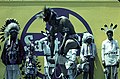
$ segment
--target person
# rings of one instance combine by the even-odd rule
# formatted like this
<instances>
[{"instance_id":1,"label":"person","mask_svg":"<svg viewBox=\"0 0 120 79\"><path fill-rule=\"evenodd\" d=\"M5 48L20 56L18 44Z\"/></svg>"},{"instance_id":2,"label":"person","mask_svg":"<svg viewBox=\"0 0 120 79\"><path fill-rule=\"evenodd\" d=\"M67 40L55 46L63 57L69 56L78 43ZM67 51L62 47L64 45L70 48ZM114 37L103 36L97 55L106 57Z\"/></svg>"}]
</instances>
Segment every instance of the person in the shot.
<instances>
[{"instance_id":1,"label":"person","mask_svg":"<svg viewBox=\"0 0 120 79\"><path fill-rule=\"evenodd\" d=\"M85 69L87 70L83 70L84 74L83 72L83 79L88 79L88 75L89 75L89 79L94 79L94 62L96 54L96 46L94 42L94 38L93 35L87 32L85 32L84 34L83 32L82 44L80 53L80 57L82 61L82 62L86 63L90 63L87 65L90 65L86 67L89 67Z\"/></svg>"},{"instance_id":2,"label":"person","mask_svg":"<svg viewBox=\"0 0 120 79\"><path fill-rule=\"evenodd\" d=\"M117 25L114 26L114 28L112 23L110 26L110 28L109 30L107 25L104 25L105 29L103 28L100 29L102 30L106 33L107 37L107 39L102 42L102 48L101 52L102 56L102 63L104 67L105 79L113 79L118 79L118 73L117 69L119 66L119 48L118 41L114 39L113 38L113 31L116 29ZM112 78L111 77L111 72L112 74Z\"/></svg>"},{"instance_id":3,"label":"person","mask_svg":"<svg viewBox=\"0 0 120 79\"><path fill-rule=\"evenodd\" d=\"M51 58L51 53L49 44L50 44L49 36L49 32L48 29L44 29L47 31L45 32L42 31L41 33L46 37L44 37L40 39L41 47L42 51L43 49L44 55L44 74L45 74L44 78L47 79L56 79L56 77L54 77L55 67L56 67L58 54L57 55L59 40L58 42L58 38L55 38L55 47L53 55L53 58Z\"/></svg>"},{"instance_id":4,"label":"person","mask_svg":"<svg viewBox=\"0 0 120 79\"><path fill-rule=\"evenodd\" d=\"M66 55L69 50L69 49L80 48L80 46L78 40L78 35L76 33L74 28L72 24L68 18L64 16L60 16L58 17L57 13L51 8L46 7L43 9L42 16L43 20L50 25L50 45L51 55L52 57L55 45L54 42L55 38L54 34L55 36L55 33L60 33L63 37L61 46L59 48L59 54L64 55ZM37 16L41 15L42 14L38 14Z\"/></svg>"},{"instance_id":5,"label":"person","mask_svg":"<svg viewBox=\"0 0 120 79\"><path fill-rule=\"evenodd\" d=\"M27 79L36 79L37 77L37 72L40 68L38 70L37 66L38 67L37 63L38 63L37 59L38 60L36 55L35 54L34 50L35 52L35 46L33 42L32 41L29 43L24 47L25 51L25 57L23 62L25 63L22 63L23 67L21 70L23 71L24 78ZM39 64L39 66L40 66L40 65Z\"/></svg>"},{"instance_id":6,"label":"person","mask_svg":"<svg viewBox=\"0 0 120 79\"><path fill-rule=\"evenodd\" d=\"M0 35L4 35L1 37L4 37L0 40L5 41L4 46L1 57L3 64L6 66L5 79L18 79L18 77L20 74L19 65L22 63L23 53L24 52L23 47L21 42L18 38L18 34L20 29L19 25L20 26L17 20L10 18L11 19L7 19L5 22L5 24L1 29L2 32L4 32Z\"/></svg>"}]
</instances>

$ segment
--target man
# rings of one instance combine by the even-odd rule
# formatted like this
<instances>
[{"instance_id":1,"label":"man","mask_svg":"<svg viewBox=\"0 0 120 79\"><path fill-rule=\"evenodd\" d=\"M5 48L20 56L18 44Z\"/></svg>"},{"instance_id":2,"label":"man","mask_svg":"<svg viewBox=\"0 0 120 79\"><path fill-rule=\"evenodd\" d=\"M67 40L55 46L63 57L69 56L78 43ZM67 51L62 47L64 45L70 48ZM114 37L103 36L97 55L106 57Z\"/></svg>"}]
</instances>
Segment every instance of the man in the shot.
<instances>
[{"instance_id":1,"label":"man","mask_svg":"<svg viewBox=\"0 0 120 79\"><path fill-rule=\"evenodd\" d=\"M73 26L70 21L67 17L63 16L58 17L57 14L53 9L45 7L43 11L43 17L42 15L43 20L51 26L50 29L50 42L51 42L50 46L51 50L50 48L51 52L51 55L53 55L53 53L55 45L54 42L55 38L54 34L55 36L55 33L61 33L63 37L62 43L59 49L59 53L63 55L66 55L70 48L71 49L77 48L81 47L79 46L78 37L78 36L75 31Z\"/></svg>"},{"instance_id":2,"label":"man","mask_svg":"<svg viewBox=\"0 0 120 79\"><path fill-rule=\"evenodd\" d=\"M2 40L4 41L5 39L5 42L1 57L3 64L6 66L5 79L18 79L19 74L20 76L19 66L22 62L23 52L23 48L21 43L17 36L18 36L19 30L20 30L19 23L14 19L7 19L5 23L5 25L0 29L4 29L2 31L4 35Z\"/></svg>"},{"instance_id":3,"label":"man","mask_svg":"<svg viewBox=\"0 0 120 79\"><path fill-rule=\"evenodd\" d=\"M96 54L96 47L94 41L93 43L94 40L93 35L87 32L83 34L82 42L83 40L80 54L80 57L83 63L89 63L89 66L86 66L89 68L84 68L87 70L83 70L84 74L83 75L83 79L88 79L88 75L89 75L89 79L94 79L94 62Z\"/></svg>"},{"instance_id":4,"label":"man","mask_svg":"<svg viewBox=\"0 0 120 79\"><path fill-rule=\"evenodd\" d=\"M107 29L101 28L101 30L104 30L107 35L107 39L102 42L102 52L101 50L102 56L102 63L105 69L104 68L105 77L106 79L118 79L118 74L117 76L118 72L117 69L119 66L119 48L117 40L114 40L113 37L113 33L114 29L118 26L116 24L112 29L113 24L112 23L109 30L106 24L105 27ZM111 77L111 72L112 74L112 78Z\"/></svg>"}]
</instances>

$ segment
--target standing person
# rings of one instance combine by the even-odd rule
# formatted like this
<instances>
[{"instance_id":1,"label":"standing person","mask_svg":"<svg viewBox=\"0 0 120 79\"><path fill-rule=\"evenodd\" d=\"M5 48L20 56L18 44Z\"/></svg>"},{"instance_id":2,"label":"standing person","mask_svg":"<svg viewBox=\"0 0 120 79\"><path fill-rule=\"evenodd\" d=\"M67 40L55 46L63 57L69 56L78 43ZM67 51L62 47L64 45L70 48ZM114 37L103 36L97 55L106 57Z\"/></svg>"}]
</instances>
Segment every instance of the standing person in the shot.
<instances>
[{"instance_id":1,"label":"standing person","mask_svg":"<svg viewBox=\"0 0 120 79\"><path fill-rule=\"evenodd\" d=\"M3 35L1 39L2 39L3 42L5 40L4 46L1 57L3 64L6 66L5 79L18 79L18 77L20 74L19 66L22 62L23 54L23 49L22 44L18 38L18 34L20 29L18 21L17 21L14 19L8 19L5 21L5 25L1 28L1 32L3 32L2 35Z\"/></svg>"},{"instance_id":2,"label":"standing person","mask_svg":"<svg viewBox=\"0 0 120 79\"><path fill-rule=\"evenodd\" d=\"M116 25L113 27L112 28L113 24L112 25L111 23L110 28L109 30L107 25L103 25L105 26L105 30L104 28L101 28L101 30L104 30L107 35L107 39L102 42L102 51L101 49L102 57L102 63L105 69L104 70L105 75L105 79L118 79L118 73L117 69L119 66L119 48L117 40L114 40L113 37L113 33L114 29L118 26ZM112 76L111 78L111 74L112 72Z\"/></svg>"},{"instance_id":3,"label":"standing person","mask_svg":"<svg viewBox=\"0 0 120 79\"><path fill-rule=\"evenodd\" d=\"M94 40L93 35L87 32L83 34L83 36L82 41L83 41L80 54L80 59L81 57L82 62L87 63L89 63L89 66L86 66L90 68L85 68L88 70L83 70L84 74L83 72L83 79L88 79L88 75L89 75L89 79L94 79L94 62L96 54L96 46L94 42L93 43Z\"/></svg>"}]
</instances>

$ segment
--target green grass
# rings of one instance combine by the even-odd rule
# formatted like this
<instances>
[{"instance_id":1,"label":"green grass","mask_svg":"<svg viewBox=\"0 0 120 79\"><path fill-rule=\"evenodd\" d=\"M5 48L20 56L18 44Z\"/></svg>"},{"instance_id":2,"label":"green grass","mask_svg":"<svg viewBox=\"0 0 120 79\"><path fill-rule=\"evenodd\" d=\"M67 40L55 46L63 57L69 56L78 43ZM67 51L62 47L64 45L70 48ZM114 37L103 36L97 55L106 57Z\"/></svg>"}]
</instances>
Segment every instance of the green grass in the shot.
<instances>
[{"instance_id":1,"label":"green grass","mask_svg":"<svg viewBox=\"0 0 120 79\"><path fill-rule=\"evenodd\" d=\"M82 16L88 23L90 26L92 30L94 35L95 41L97 48L98 57L96 57L95 66L95 79L104 79L103 68L101 64L101 45L102 41L106 39L106 37L105 33L100 30L101 26L102 28L104 24L106 24L110 25L111 21L114 24L118 24L118 27L115 32L114 37L114 38L118 40L119 43L120 39L119 37L120 37L119 33L120 27L120 8L118 3L99 3L95 2L95 3L90 2L86 3L72 2L65 3L63 2L57 3L53 2L55 3L49 2L51 3L46 2L42 3L33 2L23 3L17 3L17 2L13 4L11 3L0 3L0 26L2 26L3 25L6 18L16 18L19 22L21 26L21 31L19 36L20 36L25 25L30 18L37 13L41 11L44 6L45 5L49 5L47 6L54 8L52 7L61 8L66 8L76 12ZM27 32L38 33L42 30L44 30L45 24L42 20L34 20L36 21L32 24ZM78 19L71 15L70 14L70 19L73 24L75 27L76 32L82 32L86 31L86 29L81 22L78 21ZM0 59L0 78L2 79L5 70L5 66L2 63ZM39 57L39 60L43 66L43 58L43 57ZM118 73L119 79L120 77L120 69L117 70L119 71ZM43 73L44 71L42 65L42 69L41 72ZM2 47L3 49L3 43L0 43ZM80 79L81 75L80 76L76 78L79 79ZM1 49L0 53L1 55L1 51L2 51ZM120 46L120 43L119 44Z\"/></svg>"}]
</instances>

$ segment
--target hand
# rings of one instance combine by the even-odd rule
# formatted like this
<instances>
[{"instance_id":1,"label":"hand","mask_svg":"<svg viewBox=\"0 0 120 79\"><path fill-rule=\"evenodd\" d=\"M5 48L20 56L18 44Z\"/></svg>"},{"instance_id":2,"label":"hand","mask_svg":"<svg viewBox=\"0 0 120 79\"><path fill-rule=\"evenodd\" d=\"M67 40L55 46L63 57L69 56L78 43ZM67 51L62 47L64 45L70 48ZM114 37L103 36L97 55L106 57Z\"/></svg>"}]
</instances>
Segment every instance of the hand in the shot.
<instances>
[{"instance_id":1,"label":"hand","mask_svg":"<svg viewBox=\"0 0 120 79\"><path fill-rule=\"evenodd\" d=\"M105 61L103 59L102 64L105 69Z\"/></svg>"},{"instance_id":2,"label":"hand","mask_svg":"<svg viewBox=\"0 0 120 79\"><path fill-rule=\"evenodd\" d=\"M85 62L87 62L87 58L85 56L82 60L83 64Z\"/></svg>"},{"instance_id":3,"label":"hand","mask_svg":"<svg viewBox=\"0 0 120 79\"><path fill-rule=\"evenodd\" d=\"M119 68L119 62L118 61L116 62L117 68Z\"/></svg>"}]
</instances>

